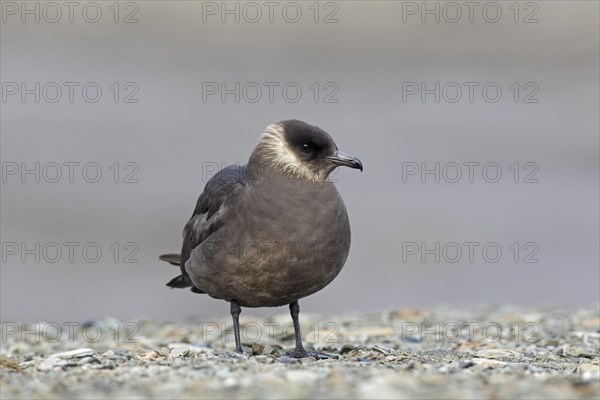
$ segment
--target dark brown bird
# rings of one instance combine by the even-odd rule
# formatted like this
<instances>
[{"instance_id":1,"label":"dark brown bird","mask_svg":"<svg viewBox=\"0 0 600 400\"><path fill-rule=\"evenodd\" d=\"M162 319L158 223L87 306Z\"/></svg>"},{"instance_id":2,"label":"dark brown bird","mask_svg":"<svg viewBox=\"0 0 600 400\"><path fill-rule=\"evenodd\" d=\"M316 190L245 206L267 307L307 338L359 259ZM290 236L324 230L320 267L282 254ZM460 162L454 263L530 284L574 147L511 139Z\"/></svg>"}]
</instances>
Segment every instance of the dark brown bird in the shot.
<instances>
[{"instance_id":1,"label":"dark brown bird","mask_svg":"<svg viewBox=\"0 0 600 400\"><path fill-rule=\"evenodd\" d=\"M166 284L177 289L191 287L192 291L230 302L237 352L242 353L239 329L239 316L242 307L274 307L289 304L295 330L296 347L289 355L293 357L304 357L308 355L302 344L298 318L299 310L298 300L322 289L338 275L348 256L351 238L349 221L344 203L333 183L327 178L338 165L362 170L362 163L356 158L340 152L330 135L320 128L298 120L287 120L268 126L263 134L245 166L229 166L220 171L208 181L184 230L184 239L181 254L163 254L160 259L180 266L181 274Z\"/></svg>"}]
</instances>

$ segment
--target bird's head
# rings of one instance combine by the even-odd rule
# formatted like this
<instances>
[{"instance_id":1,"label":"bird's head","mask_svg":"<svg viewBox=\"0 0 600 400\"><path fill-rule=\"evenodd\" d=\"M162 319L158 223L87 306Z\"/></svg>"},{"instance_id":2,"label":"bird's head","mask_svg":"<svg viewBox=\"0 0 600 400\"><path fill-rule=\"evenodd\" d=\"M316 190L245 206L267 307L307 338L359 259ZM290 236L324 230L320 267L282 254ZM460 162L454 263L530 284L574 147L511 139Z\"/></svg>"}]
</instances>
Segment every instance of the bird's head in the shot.
<instances>
[{"instance_id":1,"label":"bird's head","mask_svg":"<svg viewBox=\"0 0 600 400\"><path fill-rule=\"evenodd\" d=\"M343 166L363 170L363 165L359 159L339 151L335 143L329 134L320 128L298 120L286 120L268 126L259 141L250 158L250 163L267 167L278 173L297 179L304 179L317 182L323 182L336 167Z\"/></svg>"}]
</instances>

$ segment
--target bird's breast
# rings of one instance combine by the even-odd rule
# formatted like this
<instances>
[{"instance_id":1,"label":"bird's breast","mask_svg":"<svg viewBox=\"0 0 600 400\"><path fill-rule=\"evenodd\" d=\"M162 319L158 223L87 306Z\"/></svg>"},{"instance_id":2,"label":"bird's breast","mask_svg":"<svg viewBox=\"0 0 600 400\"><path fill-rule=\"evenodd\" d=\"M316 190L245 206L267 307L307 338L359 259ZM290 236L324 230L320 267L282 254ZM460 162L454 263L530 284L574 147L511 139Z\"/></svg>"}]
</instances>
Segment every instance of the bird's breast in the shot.
<instances>
[{"instance_id":1,"label":"bird's breast","mask_svg":"<svg viewBox=\"0 0 600 400\"><path fill-rule=\"evenodd\" d=\"M316 292L331 282L341 270L346 260L350 245L350 228L345 206L333 183L289 182L272 181L245 188L247 193L228 217L231 221L215 235L202 244L204 259L193 283L214 297L239 301L241 305L255 307L284 305Z\"/></svg>"}]
</instances>

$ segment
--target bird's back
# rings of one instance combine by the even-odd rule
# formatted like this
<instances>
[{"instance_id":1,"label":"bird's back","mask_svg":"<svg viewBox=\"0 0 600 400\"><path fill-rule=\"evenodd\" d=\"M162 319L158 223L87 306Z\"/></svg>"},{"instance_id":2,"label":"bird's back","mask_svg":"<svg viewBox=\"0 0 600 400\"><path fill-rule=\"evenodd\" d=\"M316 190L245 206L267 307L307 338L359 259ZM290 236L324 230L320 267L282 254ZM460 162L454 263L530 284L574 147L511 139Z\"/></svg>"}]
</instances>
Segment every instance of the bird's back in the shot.
<instances>
[{"instance_id":1,"label":"bird's back","mask_svg":"<svg viewBox=\"0 0 600 400\"><path fill-rule=\"evenodd\" d=\"M220 171L207 182L203 191L198 199L191 218L184 228L181 254L164 254L160 259L174 264L178 263L182 274L171 280L166 286L177 288L192 287L193 291L203 293L192 282L184 266L189 258L191 251L224 225L223 212L227 208L227 203L233 199L246 184L247 175L245 166L236 165L228 166Z\"/></svg>"}]
</instances>

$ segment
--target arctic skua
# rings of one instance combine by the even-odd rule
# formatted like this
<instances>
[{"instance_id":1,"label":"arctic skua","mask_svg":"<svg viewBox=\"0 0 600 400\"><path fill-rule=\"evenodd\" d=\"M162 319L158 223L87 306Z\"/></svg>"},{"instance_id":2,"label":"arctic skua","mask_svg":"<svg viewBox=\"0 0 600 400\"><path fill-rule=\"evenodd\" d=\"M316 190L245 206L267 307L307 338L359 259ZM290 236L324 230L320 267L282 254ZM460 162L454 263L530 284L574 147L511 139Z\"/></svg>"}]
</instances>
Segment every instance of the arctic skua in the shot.
<instances>
[{"instance_id":1,"label":"arctic skua","mask_svg":"<svg viewBox=\"0 0 600 400\"><path fill-rule=\"evenodd\" d=\"M239 324L240 307L273 307L289 305L295 331L296 348L287 355L298 358L309 356L302 344L299 322L299 300L322 289L336 277L344 265L349 252L351 237L350 226L345 205L335 186L328 177L335 168L342 166L363 170L363 165L359 159L339 151L331 136L320 128L298 120L286 120L268 126L260 138L246 165L231 165L221 170L208 181L196 204L192 217L184 228L181 254L165 254L159 258L180 267L182 273L166 284L173 288L189 288L196 293L204 293L214 298L230 302L235 334L236 352L242 353Z\"/></svg>"}]
</instances>

